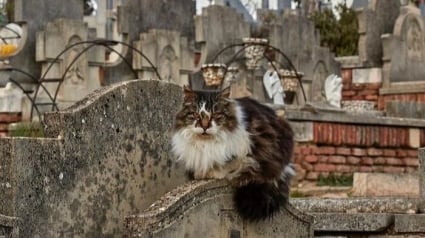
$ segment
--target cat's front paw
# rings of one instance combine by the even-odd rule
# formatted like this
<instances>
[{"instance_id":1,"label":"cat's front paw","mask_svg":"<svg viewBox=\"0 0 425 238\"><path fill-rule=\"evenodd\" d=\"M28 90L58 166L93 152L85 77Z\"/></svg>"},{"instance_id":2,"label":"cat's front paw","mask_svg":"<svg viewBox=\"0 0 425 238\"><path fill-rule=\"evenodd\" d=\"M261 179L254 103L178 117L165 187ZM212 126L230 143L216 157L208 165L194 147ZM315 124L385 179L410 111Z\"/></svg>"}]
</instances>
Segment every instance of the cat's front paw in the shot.
<instances>
[{"instance_id":1,"label":"cat's front paw","mask_svg":"<svg viewBox=\"0 0 425 238\"><path fill-rule=\"evenodd\" d=\"M195 180L211 179L212 179L214 178L210 176L212 175L208 172L204 174L205 173L199 173L195 172L194 174L193 172L193 176Z\"/></svg>"}]
</instances>

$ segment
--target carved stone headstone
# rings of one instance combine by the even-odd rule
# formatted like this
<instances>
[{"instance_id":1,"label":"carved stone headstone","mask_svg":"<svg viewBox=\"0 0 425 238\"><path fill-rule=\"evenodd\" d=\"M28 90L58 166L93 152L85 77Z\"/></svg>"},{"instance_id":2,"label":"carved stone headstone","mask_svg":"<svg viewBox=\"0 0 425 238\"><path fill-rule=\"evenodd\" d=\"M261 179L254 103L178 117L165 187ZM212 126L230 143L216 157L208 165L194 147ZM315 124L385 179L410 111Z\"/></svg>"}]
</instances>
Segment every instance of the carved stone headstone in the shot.
<instances>
[{"instance_id":1,"label":"carved stone headstone","mask_svg":"<svg viewBox=\"0 0 425 238\"><path fill-rule=\"evenodd\" d=\"M370 0L367 8L362 9L357 12L357 16L359 25L359 31L358 49L360 64L369 67L377 67L382 65L382 46L381 35L391 33L400 10L400 0L387 0L383 1L377 0Z\"/></svg>"},{"instance_id":2,"label":"carved stone headstone","mask_svg":"<svg viewBox=\"0 0 425 238\"><path fill-rule=\"evenodd\" d=\"M182 167L172 162L173 158L170 154L169 133L178 106L183 102L182 90L178 85L152 80L132 80L101 88L67 110L45 114L45 138L0 138L0 214L21 218L19 237L123 237L124 216L142 211L164 194L187 181ZM0 215L0 233L2 224Z\"/></svg>"},{"instance_id":3,"label":"carved stone headstone","mask_svg":"<svg viewBox=\"0 0 425 238\"><path fill-rule=\"evenodd\" d=\"M383 92L385 93L386 89L393 89L399 88L402 90L407 90L411 89L416 90L424 89L424 85L417 85L417 82L424 81L425 73L425 69L423 66L425 63L425 23L419 9L411 5L407 5L402 8L395 24L393 33L382 36L384 54L383 59L384 63L383 68Z\"/></svg>"},{"instance_id":4,"label":"carved stone headstone","mask_svg":"<svg viewBox=\"0 0 425 238\"><path fill-rule=\"evenodd\" d=\"M210 62L217 52L226 46L227 46L233 43L241 43L244 37L250 37L250 24L244 21L244 18L233 9L228 7L213 5L202 10L202 14L195 16L196 29L195 36L196 42L201 45L201 56L200 63L214 63ZM216 59L222 63L226 63L221 61L229 60L235 51L229 50L222 55L222 58Z\"/></svg>"},{"instance_id":5,"label":"carved stone headstone","mask_svg":"<svg viewBox=\"0 0 425 238\"><path fill-rule=\"evenodd\" d=\"M43 83L53 97L58 89L57 100L60 108L64 108L81 99L94 90L100 87L99 74L99 64L96 65L92 64L102 62L103 59L92 57L92 55L96 56L100 55L96 51L104 51L104 48L94 47L87 51L83 52L90 44L80 44L66 50L65 49L73 45L82 41L86 41L88 36L88 30L83 21L63 19L58 19L49 23L44 31L38 33L37 37L36 60L41 63L43 80L47 80ZM47 102L52 101L43 90L37 96L37 100ZM55 61L53 60L60 55L59 60ZM63 81L60 85L60 81Z\"/></svg>"},{"instance_id":6,"label":"carved stone headstone","mask_svg":"<svg viewBox=\"0 0 425 238\"><path fill-rule=\"evenodd\" d=\"M304 73L302 80L306 94L307 100L325 101L324 90L324 83L327 76L332 73L339 74L340 66L335 60L333 53L327 48L320 46L320 36L315 27L313 21L304 16L294 15L291 12L287 11L280 15L273 11L261 10L258 13L262 31L267 35L271 45L278 47L289 59L294 67L300 72ZM289 67L289 62L276 54L276 60ZM297 98L298 102L304 102L304 100L300 89L297 93Z\"/></svg>"},{"instance_id":7,"label":"carved stone headstone","mask_svg":"<svg viewBox=\"0 0 425 238\"><path fill-rule=\"evenodd\" d=\"M140 33L152 34L151 29L158 29L179 32L181 37L185 37L189 42L188 44L192 44L194 37L194 16L196 13L196 2L192 0L183 0L175 1L167 0L163 1L141 0L128 0L122 1L122 5L117 8L117 34L121 34L126 42L131 44L135 41L140 41ZM134 79L134 75L131 69L122 60L112 67L105 69L105 83L110 84L115 82ZM138 57L136 52L129 49L125 55L129 62L133 61L132 57ZM169 51L162 56L167 61L172 60L172 53ZM168 66L164 66L163 71L166 74ZM181 40L179 40L185 48L186 44ZM146 73L150 77L151 73L148 69ZM177 56L177 48L173 48ZM189 58L182 56L181 60ZM163 52L159 52L159 56ZM157 50L164 50L162 48Z\"/></svg>"},{"instance_id":8,"label":"carved stone headstone","mask_svg":"<svg viewBox=\"0 0 425 238\"><path fill-rule=\"evenodd\" d=\"M194 237L217 238L242 238L255 237L274 238L313 237L313 221L312 217L301 212L288 204L282 211L269 220L261 222L250 223L241 219L236 213L233 208L232 195L233 190L223 181L193 181L178 188L166 194L141 214L126 217L126 237Z\"/></svg>"},{"instance_id":9,"label":"carved stone headstone","mask_svg":"<svg viewBox=\"0 0 425 238\"><path fill-rule=\"evenodd\" d=\"M180 85L188 85L188 74L193 71L194 65L194 54L188 44L187 38L181 36L180 32L164 30L150 30L149 32L140 34L140 40L134 43L135 47L145 55L157 69L158 72L162 80L176 83ZM145 78L158 79L158 78L149 62L139 54L133 51L133 67L138 73L140 78Z\"/></svg>"},{"instance_id":10,"label":"carved stone headstone","mask_svg":"<svg viewBox=\"0 0 425 238\"><path fill-rule=\"evenodd\" d=\"M25 47L17 55L10 59L11 65L19 68L37 77L40 75L40 68L37 62L34 61L36 49L36 33L41 30L44 30L46 23L58 18L81 20L83 19L83 6L84 2L79 0L60 1L52 0L14 0L13 3L14 7L13 8L14 20L18 22L22 21L27 23L27 30L28 32ZM17 73L11 77L22 83L33 83L32 79Z\"/></svg>"}]
</instances>

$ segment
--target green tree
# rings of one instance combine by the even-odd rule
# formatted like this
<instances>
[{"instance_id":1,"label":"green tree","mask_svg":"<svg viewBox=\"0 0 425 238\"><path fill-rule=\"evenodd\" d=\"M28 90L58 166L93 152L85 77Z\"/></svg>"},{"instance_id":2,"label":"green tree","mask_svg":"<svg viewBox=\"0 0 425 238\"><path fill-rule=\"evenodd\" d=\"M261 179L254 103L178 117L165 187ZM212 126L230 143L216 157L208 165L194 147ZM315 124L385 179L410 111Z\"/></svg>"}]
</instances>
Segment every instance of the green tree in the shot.
<instances>
[{"instance_id":1,"label":"green tree","mask_svg":"<svg viewBox=\"0 0 425 238\"><path fill-rule=\"evenodd\" d=\"M344 3L335 7L339 17L336 16L331 9L325 9L319 12L315 12L312 16L312 20L314 21L315 25L320 31L321 41L321 45L327 47L338 56L348 56L357 54L358 30L358 25L356 13Z\"/></svg>"}]
</instances>

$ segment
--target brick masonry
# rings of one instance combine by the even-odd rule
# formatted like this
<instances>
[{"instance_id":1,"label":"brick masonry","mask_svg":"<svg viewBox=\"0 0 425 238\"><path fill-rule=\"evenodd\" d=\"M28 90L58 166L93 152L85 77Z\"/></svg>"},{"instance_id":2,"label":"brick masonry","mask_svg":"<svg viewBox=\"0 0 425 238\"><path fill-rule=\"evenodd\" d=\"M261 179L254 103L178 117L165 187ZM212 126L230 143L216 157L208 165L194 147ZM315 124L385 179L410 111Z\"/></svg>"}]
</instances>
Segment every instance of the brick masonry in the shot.
<instances>
[{"instance_id":1,"label":"brick masonry","mask_svg":"<svg viewBox=\"0 0 425 238\"><path fill-rule=\"evenodd\" d=\"M304 177L298 179L317 180L320 175L327 176L331 174L344 175L351 175L355 172L375 172L398 173L409 173L417 170L418 166L418 155L417 148L413 147L409 135L409 128L401 127L393 127L362 125L341 124L320 122L313 122L313 141L304 143L297 143L294 153L294 160ZM421 129L420 146L425 146L425 129Z\"/></svg>"},{"instance_id":2,"label":"brick masonry","mask_svg":"<svg viewBox=\"0 0 425 238\"><path fill-rule=\"evenodd\" d=\"M364 100L373 102L376 104L377 110L384 111L386 110L386 102L394 100L400 101L421 102L425 102L425 93L413 93L399 94L383 95L379 95L379 90L383 84L379 83L353 83L353 74L351 68L342 69L341 74L343 82L342 100L346 101L353 100Z\"/></svg>"},{"instance_id":3,"label":"brick masonry","mask_svg":"<svg viewBox=\"0 0 425 238\"><path fill-rule=\"evenodd\" d=\"M364 100L374 102L377 106L379 98L379 90L383 84L379 83L353 83L353 78L352 69L342 69L342 79L343 85L342 96L342 100L346 101L351 100Z\"/></svg>"},{"instance_id":4,"label":"brick masonry","mask_svg":"<svg viewBox=\"0 0 425 238\"><path fill-rule=\"evenodd\" d=\"M8 128L9 124L17 122L20 122L22 118L21 113L10 113L0 112L0 137L4 137L7 136L8 132Z\"/></svg>"}]
</instances>

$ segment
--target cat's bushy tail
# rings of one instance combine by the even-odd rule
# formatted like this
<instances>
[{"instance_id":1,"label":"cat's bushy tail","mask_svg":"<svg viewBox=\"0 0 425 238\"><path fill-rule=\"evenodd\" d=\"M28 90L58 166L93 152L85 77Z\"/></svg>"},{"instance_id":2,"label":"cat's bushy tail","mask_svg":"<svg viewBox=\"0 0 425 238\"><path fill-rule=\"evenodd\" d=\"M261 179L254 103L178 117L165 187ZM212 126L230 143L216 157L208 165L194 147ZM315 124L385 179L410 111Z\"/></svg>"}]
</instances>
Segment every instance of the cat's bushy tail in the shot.
<instances>
[{"instance_id":1,"label":"cat's bushy tail","mask_svg":"<svg viewBox=\"0 0 425 238\"><path fill-rule=\"evenodd\" d=\"M236 188L234 195L234 202L236 210L241 217L245 220L252 221L261 221L272 217L283 209L288 201L289 194L290 180L295 173L295 172L289 164L280 178L275 181L267 183L251 183Z\"/></svg>"}]
</instances>

